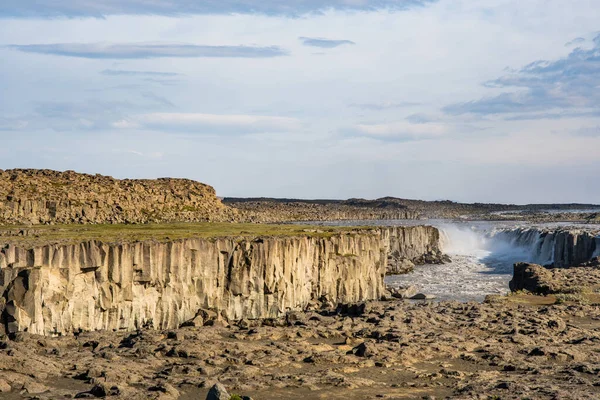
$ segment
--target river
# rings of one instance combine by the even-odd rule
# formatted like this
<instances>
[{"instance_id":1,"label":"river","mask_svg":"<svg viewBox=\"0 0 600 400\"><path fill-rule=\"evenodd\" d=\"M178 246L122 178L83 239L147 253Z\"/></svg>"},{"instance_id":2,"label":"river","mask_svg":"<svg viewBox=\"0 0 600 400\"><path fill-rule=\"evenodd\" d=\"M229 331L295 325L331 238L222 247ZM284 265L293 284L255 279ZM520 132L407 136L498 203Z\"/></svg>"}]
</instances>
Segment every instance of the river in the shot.
<instances>
[{"instance_id":1,"label":"river","mask_svg":"<svg viewBox=\"0 0 600 400\"><path fill-rule=\"evenodd\" d=\"M387 220L385 221L355 221L309 222L322 225L399 226L430 225L439 228L442 235L443 251L451 257L452 262L440 265L424 265L415 267L414 271L408 274L387 276L385 280L388 285L395 287L414 285L422 293L435 296L436 300L477 301L482 301L488 294L504 294L509 291L508 284L512 277L513 263L521 261L548 264L552 262L553 246L553 236L540 234L540 229L551 229L571 227L588 230L600 230L600 225L589 225L568 223L528 224L521 221L514 222L465 221L443 220ZM596 254L600 256L600 237L598 237Z\"/></svg>"}]
</instances>

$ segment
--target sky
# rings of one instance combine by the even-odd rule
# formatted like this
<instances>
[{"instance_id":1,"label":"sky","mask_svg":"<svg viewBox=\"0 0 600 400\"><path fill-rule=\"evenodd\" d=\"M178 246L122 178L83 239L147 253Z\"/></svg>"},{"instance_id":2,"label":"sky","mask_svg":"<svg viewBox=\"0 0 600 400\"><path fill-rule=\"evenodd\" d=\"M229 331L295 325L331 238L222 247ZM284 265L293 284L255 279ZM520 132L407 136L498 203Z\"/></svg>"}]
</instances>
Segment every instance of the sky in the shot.
<instances>
[{"instance_id":1,"label":"sky","mask_svg":"<svg viewBox=\"0 0 600 400\"><path fill-rule=\"evenodd\" d=\"M386 196L431 200L447 199L465 202L545 203L571 202L600 203L600 6L597 0L368 0L152 0L2 0L0 8L0 168L44 168L102 174L122 178L184 177L211 184L220 196L322 198L376 198Z\"/></svg>"}]
</instances>

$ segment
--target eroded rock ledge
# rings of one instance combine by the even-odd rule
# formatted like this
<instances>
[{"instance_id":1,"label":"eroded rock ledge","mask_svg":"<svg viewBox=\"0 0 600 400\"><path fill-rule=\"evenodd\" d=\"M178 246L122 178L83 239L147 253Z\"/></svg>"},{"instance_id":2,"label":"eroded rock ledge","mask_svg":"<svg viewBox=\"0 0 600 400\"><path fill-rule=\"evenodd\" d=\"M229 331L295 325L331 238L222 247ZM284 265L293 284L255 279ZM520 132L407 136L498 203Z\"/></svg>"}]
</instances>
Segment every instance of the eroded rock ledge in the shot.
<instances>
[{"instance_id":1,"label":"eroded rock ledge","mask_svg":"<svg viewBox=\"0 0 600 400\"><path fill-rule=\"evenodd\" d=\"M115 243L107 243L91 240L70 244L52 244L29 247L13 243L1 247L0 254L0 307L3 328L8 332L25 331L43 335L63 334L80 330L131 330L146 326L161 329L175 328L195 317L200 310L209 310L228 320L279 318L289 311L302 310L319 299L334 303L350 303L381 298L385 290L383 282L389 255L416 262L425 255L439 253L437 228L420 226L376 229L336 234L330 237L198 238L189 238L162 243L154 241Z\"/></svg>"}]
</instances>

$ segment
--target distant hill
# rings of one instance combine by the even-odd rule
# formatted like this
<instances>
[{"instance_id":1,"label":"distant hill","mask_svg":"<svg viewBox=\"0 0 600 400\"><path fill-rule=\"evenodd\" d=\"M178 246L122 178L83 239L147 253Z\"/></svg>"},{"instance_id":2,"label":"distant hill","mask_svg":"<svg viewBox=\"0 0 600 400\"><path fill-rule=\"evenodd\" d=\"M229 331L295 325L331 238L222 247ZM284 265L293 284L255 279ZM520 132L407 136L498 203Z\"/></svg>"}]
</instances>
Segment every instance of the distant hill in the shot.
<instances>
[{"instance_id":1,"label":"distant hill","mask_svg":"<svg viewBox=\"0 0 600 400\"><path fill-rule=\"evenodd\" d=\"M586 220L585 210L600 210L600 205L588 204L538 204L522 205L490 203L460 203L448 200L428 201L387 197L371 200L355 198L346 200L318 199L313 200L284 198L238 198L224 197L223 202L232 207L248 212L261 213L268 217L277 218L283 215L290 217L302 214L308 220L337 219L329 217L337 215L344 217L338 219L400 219L445 218L502 219L511 218L515 215L531 219L568 220ZM567 216L560 214L571 210L580 211ZM552 211L557 211L554 215L545 215ZM502 217L501 213L507 213L507 217ZM358 218L349 217L354 213ZM365 216L370 218L361 218L357 216Z\"/></svg>"},{"instance_id":2,"label":"distant hill","mask_svg":"<svg viewBox=\"0 0 600 400\"><path fill-rule=\"evenodd\" d=\"M106 176L83 174L71 171L61 172L49 170L23 169L0 171L0 224L88 223L128 223L202 221L226 221L239 219L238 212L222 204L212 187L192 180L167 178L149 180L137 179L127 179L121 180Z\"/></svg>"},{"instance_id":3,"label":"distant hill","mask_svg":"<svg viewBox=\"0 0 600 400\"><path fill-rule=\"evenodd\" d=\"M502 219L514 218L536 220L585 220L590 222L598 219L588 210L600 210L600 206L588 204L544 204L522 205L486 204L481 203L467 204L446 200L438 201L425 201L387 197L371 200L355 198L344 200L320 199L311 200L280 198L218 198L213 187L193 180L169 178L149 179L116 179L108 176L84 174L71 171L61 172L50 170L24 169L0 170L0 224L63 224L200 222L204 221L269 222L352 220L373 220L443 218ZM573 209L581 210L580 214L565 212Z\"/></svg>"}]
</instances>

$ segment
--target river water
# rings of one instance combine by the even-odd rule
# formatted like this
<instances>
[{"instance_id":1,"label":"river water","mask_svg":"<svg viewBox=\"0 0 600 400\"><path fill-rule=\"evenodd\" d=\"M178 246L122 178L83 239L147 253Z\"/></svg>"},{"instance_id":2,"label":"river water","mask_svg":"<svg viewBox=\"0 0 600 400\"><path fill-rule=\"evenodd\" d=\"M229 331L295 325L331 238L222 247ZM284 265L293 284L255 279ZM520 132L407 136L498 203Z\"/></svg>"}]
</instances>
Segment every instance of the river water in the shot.
<instances>
[{"instance_id":1,"label":"river water","mask_svg":"<svg viewBox=\"0 0 600 400\"><path fill-rule=\"evenodd\" d=\"M398 226L431 225L440 229L442 235L443 251L451 257L452 262L447 264L417 266L413 272L405 275L387 276L385 280L388 285L395 287L415 285L419 292L435 296L436 300L477 301L481 301L489 294L504 294L509 291L508 284L512 277L513 263L521 261L543 264L552 263L552 243L549 237L543 238L535 228L556 228L568 226L592 230L600 230L600 225L579 225L571 223L535 224L526 224L521 221L517 222L460 221L440 220L397 220L395 221L338 221L322 223L314 222L310 223L323 225ZM597 241L600 253L600 236Z\"/></svg>"}]
</instances>

